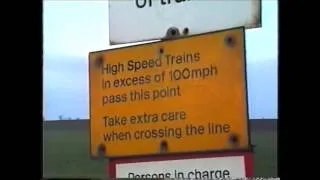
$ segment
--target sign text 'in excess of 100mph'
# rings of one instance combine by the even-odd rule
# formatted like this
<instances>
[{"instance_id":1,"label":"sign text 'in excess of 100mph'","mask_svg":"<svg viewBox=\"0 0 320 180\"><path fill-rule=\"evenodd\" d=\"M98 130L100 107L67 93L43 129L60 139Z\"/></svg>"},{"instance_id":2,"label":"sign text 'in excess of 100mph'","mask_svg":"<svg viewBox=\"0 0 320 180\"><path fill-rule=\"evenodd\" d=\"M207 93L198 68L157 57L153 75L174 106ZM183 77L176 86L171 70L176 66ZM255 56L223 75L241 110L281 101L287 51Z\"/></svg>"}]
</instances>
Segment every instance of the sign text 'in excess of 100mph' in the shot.
<instances>
[{"instance_id":1,"label":"sign text 'in excess of 100mph'","mask_svg":"<svg viewBox=\"0 0 320 180\"><path fill-rule=\"evenodd\" d=\"M168 75L170 81L179 81L193 79L205 79L217 75L217 66L211 64L210 66L201 68L188 68L188 67L181 69L177 68L172 70L167 71L164 70L160 73L152 75L148 74L144 74L144 75L125 78L121 78L113 80L108 80L102 79L102 89L115 88L120 88L134 86L140 86L149 84L154 83L163 83ZM160 68L164 65L171 67L170 66L189 63L196 63L200 61L200 55L199 51L194 53L184 53L180 55L172 55L168 54L164 56L164 58L153 59L137 61L133 60L129 60L126 64L120 62L117 64L105 64L101 69L102 75L117 75L118 73L131 72L129 71L135 72L142 71L149 68ZM111 103L118 103L130 101L145 100L150 100L154 101L162 98L169 97L181 96L181 89L179 85L173 88L168 87L154 90L151 92L147 90L140 89L139 91L134 90L127 94L126 93L106 96L103 96L102 103L104 105Z\"/></svg>"}]
</instances>

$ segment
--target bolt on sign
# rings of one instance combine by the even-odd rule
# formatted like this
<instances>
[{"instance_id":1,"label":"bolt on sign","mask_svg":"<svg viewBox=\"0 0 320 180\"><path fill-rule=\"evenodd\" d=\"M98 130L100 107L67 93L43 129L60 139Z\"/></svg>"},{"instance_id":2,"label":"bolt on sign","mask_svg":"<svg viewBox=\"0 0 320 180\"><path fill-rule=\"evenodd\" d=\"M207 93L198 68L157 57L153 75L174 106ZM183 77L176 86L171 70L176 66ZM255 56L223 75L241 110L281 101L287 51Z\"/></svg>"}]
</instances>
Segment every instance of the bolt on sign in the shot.
<instances>
[{"instance_id":1,"label":"bolt on sign","mask_svg":"<svg viewBox=\"0 0 320 180\"><path fill-rule=\"evenodd\" d=\"M242 179L245 177L249 178L254 176L253 171L254 171L253 162L254 161L252 152L234 152L232 153L206 154L163 156L159 156L138 158L122 159L111 159L109 163L109 170L110 178L122 178L145 179L238 179L236 178Z\"/></svg>"},{"instance_id":2,"label":"bolt on sign","mask_svg":"<svg viewBox=\"0 0 320 180\"><path fill-rule=\"evenodd\" d=\"M199 34L241 26L245 26L247 28L257 28L261 27L261 0L109 0L109 32L110 44L112 45L162 39L169 33L173 35L192 35ZM176 31L167 32L168 28L174 28Z\"/></svg>"},{"instance_id":3,"label":"bolt on sign","mask_svg":"<svg viewBox=\"0 0 320 180\"><path fill-rule=\"evenodd\" d=\"M116 49L89 53L90 99L90 117L91 151L92 156L123 157L128 156L150 155L162 153L179 153L244 149L249 148L248 116L247 99L244 26L233 29L176 39Z\"/></svg>"}]
</instances>

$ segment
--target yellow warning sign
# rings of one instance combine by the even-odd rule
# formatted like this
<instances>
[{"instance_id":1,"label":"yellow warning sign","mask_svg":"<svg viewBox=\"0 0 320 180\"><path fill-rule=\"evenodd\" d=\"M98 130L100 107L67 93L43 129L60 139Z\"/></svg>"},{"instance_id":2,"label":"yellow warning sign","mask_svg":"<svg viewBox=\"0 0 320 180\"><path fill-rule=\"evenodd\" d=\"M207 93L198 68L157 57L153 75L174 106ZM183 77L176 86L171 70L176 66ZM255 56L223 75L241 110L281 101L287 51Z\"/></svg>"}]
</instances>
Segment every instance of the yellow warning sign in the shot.
<instances>
[{"instance_id":1,"label":"yellow warning sign","mask_svg":"<svg viewBox=\"0 0 320 180\"><path fill-rule=\"evenodd\" d=\"M216 151L236 149L245 149L249 147L247 100L244 27L217 32L192 36L178 39L89 53L90 100L90 120L91 156L98 156L99 147L104 147L104 155L108 157L117 157L159 154L165 148L166 153L180 153L206 151Z\"/></svg>"}]
</instances>

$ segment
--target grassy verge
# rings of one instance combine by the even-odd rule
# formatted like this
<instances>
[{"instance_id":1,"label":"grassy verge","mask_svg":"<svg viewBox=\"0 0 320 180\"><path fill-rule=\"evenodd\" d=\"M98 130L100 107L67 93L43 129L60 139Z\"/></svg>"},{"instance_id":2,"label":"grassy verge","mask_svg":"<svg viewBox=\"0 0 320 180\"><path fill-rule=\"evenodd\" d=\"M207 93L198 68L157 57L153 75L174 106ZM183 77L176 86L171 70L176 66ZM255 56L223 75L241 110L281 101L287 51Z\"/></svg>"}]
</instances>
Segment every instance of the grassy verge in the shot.
<instances>
[{"instance_id":1,"label":"grassy verge","mask_svg":"<svg viewBox=\"0 0 320 180\"><path fill-rule=\"evenodd\" d=\"M89 139L88 132L84 130L51 130L53 129L44 131L43 140L43 174L45 178L72 178L78 178L82 177L93 178L102 178L106 177L106 162L91 160L89 156ZM258 177L265 177L276 176L277 172L277 136L276 132L268 131L270 132L252 132L252 143L256 145L255 154L255 175Z\"/></svg>"}]
</instances>

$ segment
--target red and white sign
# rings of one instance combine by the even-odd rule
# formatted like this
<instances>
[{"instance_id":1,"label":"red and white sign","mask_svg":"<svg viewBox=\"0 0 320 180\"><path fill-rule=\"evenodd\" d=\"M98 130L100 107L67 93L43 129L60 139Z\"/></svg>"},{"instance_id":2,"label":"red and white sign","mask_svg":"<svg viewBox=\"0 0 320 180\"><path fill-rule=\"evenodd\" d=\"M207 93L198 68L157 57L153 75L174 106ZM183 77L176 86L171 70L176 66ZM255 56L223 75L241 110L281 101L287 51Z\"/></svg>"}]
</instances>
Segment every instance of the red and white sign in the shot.
<instances>
[{"instance_id":1,"label":"red and white sign","mask_svg":"<svg viewBox=\"0 0 320 180\"><path fill-rule=\"evenodd\" d=\"M231 153L200 154L178 155L174 155L158 156L137 158L117 159L111 159L109 163L109 170L110 178L159 178L202 179L220 179L253 177L253 152L233 152Z\"/></svg>"}]
</instances>

